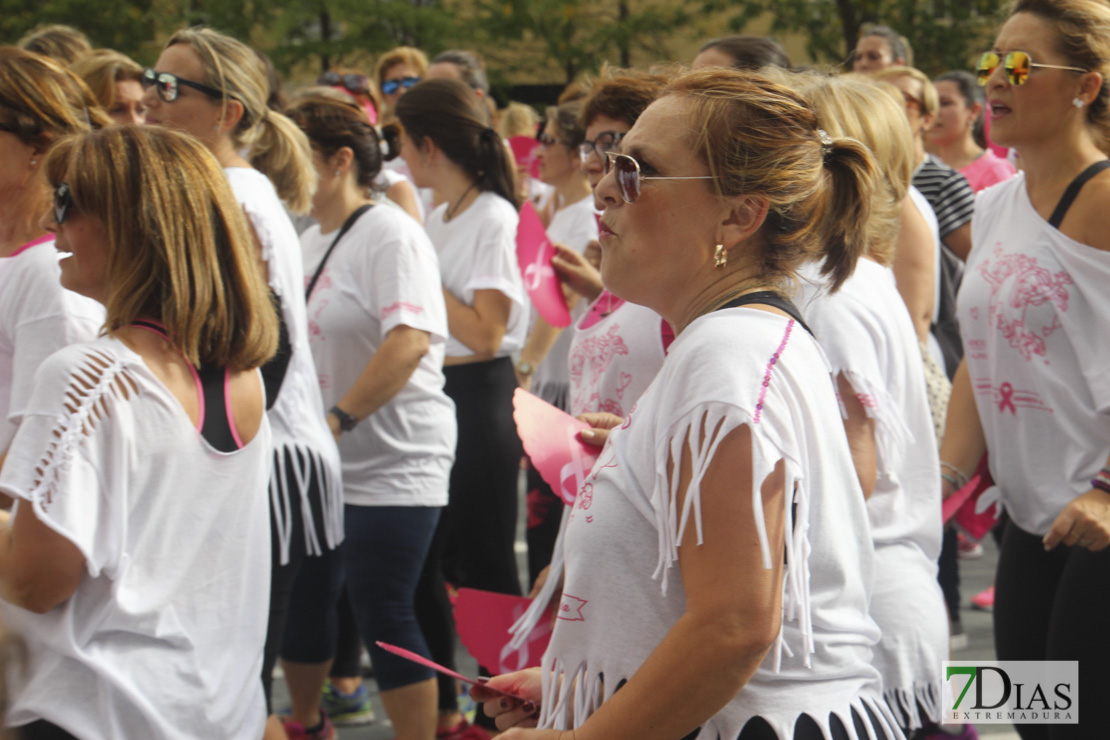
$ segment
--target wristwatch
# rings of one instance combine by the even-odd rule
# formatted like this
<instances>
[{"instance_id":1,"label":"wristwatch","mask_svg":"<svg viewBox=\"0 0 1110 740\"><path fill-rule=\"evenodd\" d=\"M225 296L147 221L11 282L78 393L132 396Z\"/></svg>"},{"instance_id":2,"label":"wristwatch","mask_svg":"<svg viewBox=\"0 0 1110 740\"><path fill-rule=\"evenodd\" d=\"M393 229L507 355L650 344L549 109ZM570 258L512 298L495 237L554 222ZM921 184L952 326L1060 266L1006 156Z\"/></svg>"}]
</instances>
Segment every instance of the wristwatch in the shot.
<instances>
[{"instance_id":1,"label":"wristwatch","mask_svg":"<svg viewBox=\"0 0 1110 740\"><path fill-rule=\"evenodd\" d=\"M519 374L526 377L530 376L535 373L536 367L521 359L516 365L516 369Z\"/></svg>"},{"instance_id":2,"label":"wristwatch","mask_svg":"<svg viewBox=\"0 0 1110 740\"><path fill-rule=\"evenodd\" d=\"M335 416L339 422L340 429L345 432L353 430L359 423L358 419L348 414L336 405L329 409L329 413Z\"/></svg>"}]
</instances>

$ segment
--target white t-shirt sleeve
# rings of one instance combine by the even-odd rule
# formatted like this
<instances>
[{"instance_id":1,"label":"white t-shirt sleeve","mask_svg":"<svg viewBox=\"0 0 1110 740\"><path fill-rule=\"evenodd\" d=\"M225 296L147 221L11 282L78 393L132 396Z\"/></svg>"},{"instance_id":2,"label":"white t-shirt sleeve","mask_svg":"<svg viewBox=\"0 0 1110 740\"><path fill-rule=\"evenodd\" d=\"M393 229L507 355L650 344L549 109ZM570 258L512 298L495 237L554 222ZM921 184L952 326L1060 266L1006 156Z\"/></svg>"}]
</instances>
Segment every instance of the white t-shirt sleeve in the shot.
<instances>
[{"instance_id":1,"label":"white t-shirt sleeve","mask_svg":"<svg viewBox=\"0 0 1110 740\"><path fill-rule=\"evenodd\" d=\"M472 305L475 291L488 289L501 291L515 303L525 305L516 253L516 221L491 217L480 222L473 252L474 260L472 272L462 288Z\"/></svg>"},{"instance_id":2,"label":"white t-shirt sleeve","mask_svg":"<svg viewBox=\"0 0 1110 740\"><path fill-rule=\"evenodd\" d=\"M119 360L85 345L74 345L52 355L39 370L24 418L12 442L0 478L0 490L32 507L38 519L75 545L85 558L90 576L96 577L106 570L110 576L118 563L122 538L122 492L128 484L118 477L126 471L128 454L114 432L127 410L120 407L135 388L121 373L123 367Z\"/></svg>"},{"instance_id":3,"label":"white t-shirt sleeve","mask_svg":"<svg viewBox=\"0 0 1110 740\"><path fill-rule=\"evenodd\" d=\"M446 327L437 305L442 305L442 291L434 250L421 229L414 225L413 230L403 229L395 232L383 242L364 250L362 285L374 285L374 290L364 292L360 297L364 310L380 321L382 338L394 328L401 325L427 332L441 340L446 340Z\"/></svg>"}]
</instances>

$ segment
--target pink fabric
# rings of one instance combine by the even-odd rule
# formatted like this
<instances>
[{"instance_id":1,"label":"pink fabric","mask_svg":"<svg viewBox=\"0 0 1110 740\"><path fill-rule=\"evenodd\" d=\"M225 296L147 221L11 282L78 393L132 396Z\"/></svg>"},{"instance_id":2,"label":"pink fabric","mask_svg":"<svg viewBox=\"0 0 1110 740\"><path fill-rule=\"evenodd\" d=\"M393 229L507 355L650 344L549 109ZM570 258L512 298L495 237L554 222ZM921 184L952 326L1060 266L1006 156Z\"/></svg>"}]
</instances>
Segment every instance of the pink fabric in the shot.
<instances>
[{"instance_id":1,"label":"pink fabric","mask_svg":"<svg viewBox=\"0 0 1110 740\"><path fill-rule=\"evenodd\" d=\"M977 192L1007 179L1015 174L1016 170L1008 161L997 156L993 152L988 150L969 165L959 170L968 181L973 191Z\"/></svg>"},{"instance_id":2,"label":"pink fabric","mask_svg":"<svg viewBox=\"0 0 1110 740\"><path fill-rule=\"evenodd\" d=\"M8 257L14 257L31 248L40 244L44 243L53 239L53 235L49 233L30 241L24 244L11 253Z\"/></svg>"}]
</instances>

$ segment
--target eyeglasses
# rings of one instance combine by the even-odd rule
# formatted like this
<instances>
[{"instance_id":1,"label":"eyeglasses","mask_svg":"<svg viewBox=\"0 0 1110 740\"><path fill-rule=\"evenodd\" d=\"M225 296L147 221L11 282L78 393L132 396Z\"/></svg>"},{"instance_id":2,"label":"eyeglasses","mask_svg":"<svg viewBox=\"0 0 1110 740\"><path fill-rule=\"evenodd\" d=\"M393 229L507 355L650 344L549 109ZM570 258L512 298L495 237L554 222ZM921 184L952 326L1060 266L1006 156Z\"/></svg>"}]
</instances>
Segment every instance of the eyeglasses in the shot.
<instances>
[{"instance_id":1,"label":"eyeglasses","mask_svg":"<svg viewBox=\"0 0 1110 740\"><path fill-rule=\"evenodd\" d=\"M70 187L67 183L63 183L58 184L54 191L53 199L54 219L56 224L60 225L64 223L73 204L72 193Z\"/></svg>"},{"instance_id":2,"label":"eyeglasses","mask_svg":"<svg viewBox=\"0 0 1110 740\"><path fill-rule=\"evenodd\" d=\"M349 73L341 75L333 71L327 71L320 75L316 84L328 86L342 86L346 91L356 94L369 92L369 80L363 75L355 73Z\"/></svg>"},{"instance_id":3,"label":"eyeglasses","mask_svg":"<svg viewBox=\"0 0 1110 740\"><path fill-rule=\"evenodd\" d=\"M1012 86L1021 86L1027 81L1032 68L1046 68L1085 73L1090 71L1076 67L1034 63L1027 52L1015 51L1008 52L1003 55L989 50L981 55L977 67L977 79L980 86L986 86L991 75L1001 62L1009 81Z\"/></svg>"},{"instance_id":4,"label":"eyeglasses","mask_svg":"<svg viewBox=\"0 0 1110 740\"><path fill-rule=\"evenodd\" d=\"M542 147L548 148L556 145L563 144L563 142L545 133L542 133L537 136L537 140Z\"/></svg>"},{"instance_id":5,"label":"eyeglasses","mask_svg":"<svg viewBox=\"0 0 1110 740\"><path fill-rule=\"evenodd\" d=\"M398 79L393 79L382 82L381 87L383 95L392 95L396 93L402 88L408 90L421 81L422 77L411 76Z\"/></svg>"},{"instance_id":6,"label":"eyeglasses","mask_svg":"<svg viewBox=\"0 0 1110 740\"><path fill-rule=\"evenodd\" d=\"M583 160L589 157L591 153L596 153L599 159L604 162L606 154L615 149L625 135L623 132L608 131L604 131L597 136L594 141L585 141L579 145L579 152Z\"/></svg>"},{"instance_id":7,"label":"eyeglasses","mask_svg":"<svg viewBox=\"0 0 1110 740\"><path fill-rule=\"evenodd\" d=\"M622 198L627 204L633 204L640 197L643 180L693 180L716 179L716 176L642 176L639 162L631 156L614 152L606 152L604 174L607 175L615 168L618 188Z\"/></svg>"},{"instance_id":8,"label":"eyeglasses","mask_svg":"<svg viewBox=\"0 0 1110 740\"><path fill-rule=\"evenodd\" d=\"M144 90L154 85L159 98L163 101L169 103L173 102L178 98L181 86L190 87L199 91L212 98L221 99L225 97L223 92L212 87L165 72L158 72L147 67L143 72L141 83Z\"/></svg>"}]
</instances>

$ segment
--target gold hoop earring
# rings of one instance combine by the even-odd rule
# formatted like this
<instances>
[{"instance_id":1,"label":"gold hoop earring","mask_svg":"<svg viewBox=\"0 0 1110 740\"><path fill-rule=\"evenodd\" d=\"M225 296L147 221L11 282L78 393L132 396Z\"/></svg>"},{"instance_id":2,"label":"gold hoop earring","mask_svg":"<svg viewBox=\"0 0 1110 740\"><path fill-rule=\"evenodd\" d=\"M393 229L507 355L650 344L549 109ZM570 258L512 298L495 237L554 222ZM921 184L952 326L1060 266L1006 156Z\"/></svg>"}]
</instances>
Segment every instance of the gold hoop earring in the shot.
<instances>
[{"instance_id":1,"label":"gold hoop earring","mask_svg":"<svg viewBox=\"0 0 1110 740\"><path fill-rule=\"evenodd\" d=\"M714 258L714 269L723 269L727 264L727 251L722 244L718 244L715 249Z\"/></svg>"}]
</instances>

